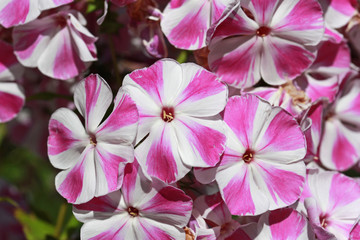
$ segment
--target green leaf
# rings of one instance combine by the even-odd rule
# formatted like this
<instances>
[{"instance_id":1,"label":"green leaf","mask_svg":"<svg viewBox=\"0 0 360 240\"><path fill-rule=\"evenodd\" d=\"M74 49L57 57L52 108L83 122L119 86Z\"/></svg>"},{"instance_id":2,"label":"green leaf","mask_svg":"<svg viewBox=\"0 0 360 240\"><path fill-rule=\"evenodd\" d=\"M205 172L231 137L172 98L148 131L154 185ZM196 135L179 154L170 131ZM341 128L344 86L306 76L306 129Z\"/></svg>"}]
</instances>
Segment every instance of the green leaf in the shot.
<instances>
[{"instance_id":1,"label":"green leaf","mask_svg":"<svg viewBox=\"0 0 360 240\"><path fill-rule=\"evenodd\" d=\"M7 132L7 129L5 124L0 124L0 146L5 137Z\"/></svg>"},{"instance_id":2,"label":"green leaf","mask_svg":"<svg viewBox=\"0 0 360 240\"><path fill-rule=\"evenodd\" d=\"M19 208L17 208L14 213L15 218L20 222L23 227L24 232L27 239L30 240L44 240L48 239L47 236L51 236L53 234L54 230L54 226L44 221L39 219L33 214L29 214L25 212Z\"/></svg>"}]
</instances>

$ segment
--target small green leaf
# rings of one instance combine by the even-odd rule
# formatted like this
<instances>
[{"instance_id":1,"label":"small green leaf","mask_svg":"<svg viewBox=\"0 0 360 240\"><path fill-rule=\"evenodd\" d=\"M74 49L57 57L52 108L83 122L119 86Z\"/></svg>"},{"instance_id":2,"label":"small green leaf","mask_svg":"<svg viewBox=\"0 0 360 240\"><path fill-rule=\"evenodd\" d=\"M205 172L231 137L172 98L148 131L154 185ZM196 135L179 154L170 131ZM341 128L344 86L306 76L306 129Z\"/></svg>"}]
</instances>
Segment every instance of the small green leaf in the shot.
<instances>
[{"instance_id":1,"label":"small green leaf","mask_svg":"<svg viewBox=\"0 0 360 240\"><path fill-rule=\"evenodd\" d=\"M24 232L27 239L30 240L44 240L48 239L47 236L51 236L53 234L54 230L54 226L44 221L39 219L33 214L29 214L25 212L19 208L17 208L14 213L15 218L20 222L23 227Z\"/></svg>"},{"instance_id":2,"label":"small green leaf","mask_svg":"<svg viewBox=\"0 0 360 240\"><path fill-rule=\"evenodd\" d=\"M7 131L6 125L4 124L0 124L0 146L2 142L6 135Z\"/></svg>"}]
</instances>

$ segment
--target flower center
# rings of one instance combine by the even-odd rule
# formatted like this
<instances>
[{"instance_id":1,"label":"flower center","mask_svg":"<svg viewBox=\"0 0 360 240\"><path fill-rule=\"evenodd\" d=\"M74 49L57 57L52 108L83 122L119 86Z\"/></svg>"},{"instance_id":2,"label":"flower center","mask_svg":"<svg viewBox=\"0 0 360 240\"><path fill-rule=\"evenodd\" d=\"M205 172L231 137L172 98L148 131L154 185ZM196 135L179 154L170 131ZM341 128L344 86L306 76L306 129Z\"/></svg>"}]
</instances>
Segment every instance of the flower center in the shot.
<instances>
[{"instance_id":1,"label":"flower center","mask_svg":"<svg viewBox=\"0 0 360 240\"><path fill-rule=\"evenodd\" d=\"M90 144L94 145L95 147L97 144L97 140L95 135L91 133L90 135L89 133L90 137Z\"/></svg>"},{"instance_id":2,"label":"flower center","mask_svg":"<svg viewBox=\"0 0 360 240\"><path fill-rule=\"evenodd\" d=\"M261 37L264 37L270 34L271 30L272 29L266 26L261 26L258 30L257 28L256 34Z\"/></svg>"},{"instance_id":3,"label":"flower center","mask_svg":"<svg viewBox=\"0 0 360 240\"><path fill-rule=\"evenodd\" d=\"M175 115L174 112L174 108L172 107L163 107L162 109L161 118L162 118L164 122L170 122L174 119Z\"/></svg>"},{"instance_id":4,"label":"flower center","mask_svg":"<svg viewBox=\"0 0 360 240\"><path fill-rule=\"evenodd\" d=\"M61 27L62 28L66 26L67 24L67 17L63 16L64 15L60 15L58 16L57 16L55 20L57 25Z\"/></svg>"},{"instance_id":5,"label":"flower center","mask_svg":"<svg viewBox=\"0 0 360 240\"><path fill-rule=\"evenodd\" d=\"M129 214L130 215L133 217L137 217L139 214L139 213L138 209L135 208L130 206L130 208L129 206L127 210Z\"/></svg>"},{"instance_id":6,"label":"flower center","mask_svg":"<svg viewBox=\"0 0 360 240\"><path fill-rule=\"evenodd\" d=\"M323 228L326 228L328 224L327 219L327 215L325 214L321 214L319 218L320 223Z\"/></svg>"},{"instance_id":7,"label":"flower center","mask_svg":"<svg viewBox=\"0 0 360 240\"><path fill-rule=\"evenodd\" d=\"M253 151L249 149L248 148L244 154L243 154L242 158L244 162L248 164L252 161L253 161L254 155L254 151Z\"/></svg>"}]
</instances>

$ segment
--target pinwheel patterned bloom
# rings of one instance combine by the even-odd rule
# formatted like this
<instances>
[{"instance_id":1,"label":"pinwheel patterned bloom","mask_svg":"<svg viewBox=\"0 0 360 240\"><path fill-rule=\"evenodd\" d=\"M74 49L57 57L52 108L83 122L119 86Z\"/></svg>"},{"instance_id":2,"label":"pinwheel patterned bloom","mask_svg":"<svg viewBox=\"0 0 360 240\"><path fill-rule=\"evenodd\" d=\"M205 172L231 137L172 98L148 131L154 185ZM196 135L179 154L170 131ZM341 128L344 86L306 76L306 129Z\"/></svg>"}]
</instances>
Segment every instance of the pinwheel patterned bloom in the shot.
<instances>
[{"instance_id":1,"label":"pinwheel patterned bloom","mask_svg":"<svg viewBox=\"0 0 360 240\"><path fill-rule=\"evenodd\" d=\"M17 25L27 23L37 18L43 10L54 8L65 4L73 2L73 0L2 0L0 3L0 24L7 28Z\"/></svg>"},{"instance_id":2,"label":"pinwheel patterned bloom","mask_svg":"<svg viewBox=\"0 0 360 240\"><path fill-rule=\"evenodd\" d=\"M347 170L359 162L360 156L360 79L358 78L347 80L344 86L340 91L335 101L330 105L326 109L323 120L324 123L319 152L320 161L326 168L334 170L343 171Z\"/></svg>"},{"instance_id":3,"label":"pinwheel patterned bloom","mask_svg":"<svg viewBox=\"0 0 360 240\"><path fill-rule=\"evenodd\" d=\"M305 199L305 206L307 210L309 220L318 239L322 240L329 239L337 239L342 240L349 239L350 233L360 214L359 203L360 205L360 187L358 183L352 179L342 174L333 172L324 172L316 173L316 172L308 175L308 182L306 191L310 193L311 197Z\"/></svg>"},{"instance_id":4,"label":"pinwheel patterned bloom","mask_svg":"<svg viewBox=\"0 0 360 240\"><path fill-rule=\"evenodd\" d=\"M73 211L75 216L79 221L84 222L81 231L81 239L115 239L119 240L138 239L172 239L176 240L185 239L185 233L182 228L186 225L189 220L192 208L192 200L181 190L167 184L153 177L151 182L145 177L138 163L135 160L134 163L126 165L123 185L121 191L117 191L101 197L93 199L87 203L79 205L74 205Z\"/></svg>"},{"instance_id":5,"label":"pinwheel patterned bloom","mask_svg":"<svg viewBox=\"0 0 360 240\"><path fill-rule=\"evenodd\" d=\"M157 62L148 68L137 70L126 76L123 85L137 105L139 112L139 126L137 136L137 143L149 134L147 138L136 148L135 155L145 172L162 180L169 183L179 180L194 166L205 167L216 166L225 148L224 124L219 115L226 105L227 97L227 86L216 79L215 75L199 66L191 63L181 64L169 59L165 59Z\"/></svg>"},{"instance_id":6,"label":"pinwheel patterned bloom","mask_svg":"<svg viewBox=\"0 0 360 240\"><path fill-rule=\"evenodd\" d=\"M22 67L18 62L14 54L13 53L13 49L11 45L5 42L0 40L0 97L0 123L9 121L15 117L19 112L23 106L25 97L19 86L15 81L21 74L23 72Z\"/></svg>"},{"instance_id":7,"label":"pinwheel patterned bloom","mask_svg":"<svg viewBox=\"0 0 360 240\"><path fill-rule=\"evenodd\" d=\"M209 66L221 79L230 85L239 88L246 88L255 85L261 78L269 84L274 85L283 84L301 74L314 60L316 56L316 46L322 38L324 30L321 7L316 0L249 0L247 1L235 1L234 7L226 9L221 20L208 30L209 60Z\"/></svg>"},{"instance_id":8,"label":"pinwheel patterned bloom","mask_svg":"<svg viewBox=\"0 0 360 240\"><path fill-rule=\"evenodd\" d=\"M306 154L305 139L300 127L294 118L280 107L273 107L267 102L253 95L249 95L231 97L225 109L224 120L228 127L227 132L227 146L221 161L215 168L205 169L195 169L195 176L201 183L208 183L215 179L218 184L222 196L232 215L257 215L272 210L288 206L298 200L302 191L305 180L305 165L302 160Z\"/></svg>"},{"instance_id":9,"label":"pinwheel patterned bloom","mask_svg":"<svg viewBox=\"0 0 360 240\"><path fill-rule=\"evenodd\" d=\"M122 186L123 170L126 164L133 161L134 156L132 143L135 137L138 119L138 113L135 104L128 95L120 89L114 101L114 108L111 114L104 122L100 123L112 101L112 94L111 90L105 81L99 75L91 75L80 82L75 91L74 96L76 108L85 119L85 129L80 120L74 112L65 108L58 109L51 117L49 124L48 153L50 161L53 166L62 170L56 177L55 182L56 188L59 193L71 203L83 203L90 200L95 196L101 196L118 189Z\"/></svg>"},{"instance_id":10,"label":"pinwheel patterned bloom","mask_svg":"<svg viewBox=\"0 0 360 240\"><path fill-rule=\"evenodd\" d=\"M86 22L85 18L78 12L71 10L66 11L61 11L55 14L35 20L25 25L15 27L13 33L14 45L15 53L20 63L28 67L36 67L44 74L53 78L65 80L75 77L84 71L91 62L96 60L96 48L94 43L97 39L85 28Z\"/></svg>"},{"instance_id":11,"label":"pinwheel patterned bloom","mask_svg":"<svg viewBox=\"0 0 360 240\"><path fill-rule=\"evenodd\" d=\"M171 0L164 10L161 23L161 27L171 44L179 48L192 50L199 49L206 46L205 42L206 38L206 34L211 25L217 21L226 7L232 0L181 0L183 1L175 0Z\"/></svg>"}]
</instances>

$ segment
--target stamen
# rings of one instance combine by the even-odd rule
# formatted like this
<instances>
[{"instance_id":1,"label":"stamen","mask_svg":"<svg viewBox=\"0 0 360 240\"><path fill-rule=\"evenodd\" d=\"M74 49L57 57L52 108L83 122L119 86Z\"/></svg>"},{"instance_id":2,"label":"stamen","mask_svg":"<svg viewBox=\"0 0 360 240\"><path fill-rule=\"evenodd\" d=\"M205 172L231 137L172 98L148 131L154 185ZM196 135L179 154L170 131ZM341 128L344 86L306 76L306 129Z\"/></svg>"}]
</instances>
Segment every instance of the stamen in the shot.
<instances>
[{"instance_id":1,"label":"stamen","mask_svg":"<svg viewBox=\"0 0 360 240\"><path fill-rule=\"evenodd\" d=\"M321 226L324 228L326 228L328 224L327 219L327 215L325 214L321 214L319 218Z\"/></svg>"},{"instance_id":2,"label":"stamen","mask_svg":"<svg viewBox=\"0 0 360 240\"><path fill-rule=\"evenodd\" d=\"M271 30L272 29L266 26L261 26L256 32L257 35L261 37L264 37L270 34Z\"/></svg>"},{"instance_id":3,"label":"stamen","mask_svg":"<svg viewBox=\"0 0 360 240\"><path fill-rule=\"evenodd\" d=\"M94 145L95 147L97 144L97 140L95 135L91 133L90 135L89 133L90 137L90 144Z\"/></svg>"},{"instance_id":4,"label":"stamen","mask_svg":"<svg viewBox=\"0 0 360 240\"><path fill-rule=\"evenodd\" d=\"M245 153L243 154L242 158L244 162L248 164L249 163L253 160L254 156L254 152L252 150L248 149L247 149Z\"/></svg>"},{"instance_id":5,"label":"stamen","mask_svg":"<svg viewBox=\"0 0 360 240\"><path fill-rule=\"evenodd\" d=\"M130 208L129 206L127 210L129 214L130 215L133 217L137 217L139 214L139 213L138 209L135 208L130 206Z\"/></svg>"},{"instance_id":6,"label":"stamen","mask_svg":"<svg viewBox=\"0 0 360 240\"><path fill-rule=\"evenodd\" d=\"M175 116L174 112L174 108L170 107L164 107L162 108L162 112L161 116L163 120L163 121L168 122L170 122L174 120Z\"/></svg>"}]
</instances>

